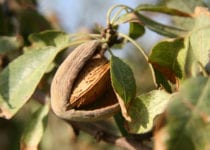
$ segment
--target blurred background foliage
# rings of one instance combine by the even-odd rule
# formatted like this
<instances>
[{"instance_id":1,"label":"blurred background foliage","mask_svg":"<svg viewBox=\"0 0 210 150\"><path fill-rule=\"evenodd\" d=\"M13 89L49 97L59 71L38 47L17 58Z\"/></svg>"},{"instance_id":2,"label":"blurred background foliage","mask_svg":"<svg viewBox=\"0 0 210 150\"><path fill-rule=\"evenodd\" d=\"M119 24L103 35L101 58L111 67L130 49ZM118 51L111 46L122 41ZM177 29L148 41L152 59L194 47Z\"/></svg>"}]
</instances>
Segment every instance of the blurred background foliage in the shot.
<instances>
[{"instance_id":1,"label":"blurred background foliage","mask_svg":"<svg viewBox=\"0 0 210 150\"><path fill-rule=\"evenodd\" d=\"M210 7L210 0L149 0L145 1L141 0L131 0L127 1L121 0L109 1L89 0L90 1L78 0L76 1L70 0L0 0L0 35L13 36L19 37L24 42L24 46L29 44L28 39L29 34L49 29L54 29L63 30L68 33L85 32L90 32L94 31L95 27L99 25L105 26L107 9L116 4L124 4L134 8L140 4L145 3L164 5L192 13L195 6L205 6ZM48 124L42 141L40 145L40 149L47 150L55 150L59 149L64 150L84 149L89 150L103 149L118 150L119 148L111 146L105 143L96 141L87 134L83 133L77 138L74 135L72 128L64 122L55 117L53 113L50 113L48 120ZM24 107L14 118L10 120L0 119L0 150L12 150L19 149L21 135L29 119L39 106L38 102L31 100ZM123 49L124 50L117 49L113 52L130 64L133 70L137 84L138 90L138 94L148 91L154 88L152 82L152 78L148 68L147 64L143 58L135 48L131 44L127 44ZM190 28L192 24L188 20L175 17L171 19L168 16L155 13L144 13L147 15L157 21L166 24L175 24L183 27L184 28ZM136 40L149 54L149 50L154 46L154 44L164 38L146 29L146 33L140 38ZM21 47L20 49L5 56L0 54L0 69L7 65L9 61L22 54ZM125 23L120 29L120 31L125 33L128 31L128 27ZM57 60L62 61L62 57ZM41 87L44 83L42 81ZM114 120L110 120L111 123Z\"/></svg>"}]
</instances>

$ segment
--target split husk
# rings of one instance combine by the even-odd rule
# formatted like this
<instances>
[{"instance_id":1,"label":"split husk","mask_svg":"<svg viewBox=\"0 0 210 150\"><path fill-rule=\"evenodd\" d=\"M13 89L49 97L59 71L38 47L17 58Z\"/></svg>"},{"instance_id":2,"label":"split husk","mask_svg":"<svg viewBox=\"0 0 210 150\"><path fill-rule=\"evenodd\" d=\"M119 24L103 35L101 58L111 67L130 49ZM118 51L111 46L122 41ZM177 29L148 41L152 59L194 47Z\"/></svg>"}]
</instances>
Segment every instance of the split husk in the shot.
<instances>
[{"instance_id":1,"label":"split husk","mask_svg":"<svg viewBox=\"0 0 210 150\"><path fill-rule=\"evenodd\" d=\"M93 40L80 45L69 55L59 67L55 75L51 85L51 104L52 108L56 115L62 118L67 120L80 121L94 121L103 119L107 117L111 116L119 110L119 105L117 101L116 97L111 86L110 75L109 70L110 68L108 60L104 57L99 55L101 44L98 40Z\"/></svg>"}]
</instances>

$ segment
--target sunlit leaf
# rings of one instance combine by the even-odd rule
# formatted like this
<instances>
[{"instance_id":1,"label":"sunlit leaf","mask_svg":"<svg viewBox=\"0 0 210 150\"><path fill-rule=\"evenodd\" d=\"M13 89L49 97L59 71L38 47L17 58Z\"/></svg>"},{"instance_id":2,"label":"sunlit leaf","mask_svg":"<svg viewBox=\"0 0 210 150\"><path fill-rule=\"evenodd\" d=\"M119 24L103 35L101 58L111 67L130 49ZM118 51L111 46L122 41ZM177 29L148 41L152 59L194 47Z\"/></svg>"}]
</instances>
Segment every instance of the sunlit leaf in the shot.
<instances>
[{"instance_id":1,"label":"sunlit leaf","mask_svg":"<svg viewBox=\"0 0 210 150\"><path fill-rule=\"evenodd\" d=\"M41 106L33 115L31 119L28 123L27 126L24 131L21 140L21 150L27 150L38 149L39 142L40 142L46 127L47 123L47 117L49 110L49 105L47 104L44 105L46 106Z\"/></svg>"},{"instance_id":2,"label":"sunlit leaf","mask_svg":"<svg viewBox=\"0 0 210 150\"><path fill-rule=\"evenodd\" d=\"M204 1L202 0L186 0L188 1L184 0L163 0L161 1L165 1L165 5L168 7L180 10L180 11L184 11L190 13L192 13L193 12L195 7L198 6L204 6Z\"/></svg>"},{"instance_id":3,"label":"sunlit leaf","mask_svg":"<svg viewBox=\"0 0 210 150\"><path fill-rule=\"evenodd\" d=\"M139 20L147 27L151 30L161 35L169 37L173 37L182 36L186 34L186 30L175 27L162 24L151 19L143 15L142 16L139 12L138 16Z\"/></svg>"},{"instance_id":4,"label":"sunlit leaf","mask_svg":"<svg viewBox=\"0 0 210 150\"><path fill-rule=\"evenodd\" d=\"M114 25L117 25L129 22L139 22L140 24L138 16L137 17L136 13L126 13L126 14L119 17L114 23Z\"/></svg>"},{"instance_id":5,"label":"sunlit leaf","mask_svg":"<svg viewBox=\"0 0 210 150\"><path fill-rule=\"evenodd\" d=\"M31 49L38 48L39 48L47 46L52 46L56 47L60 49L62 49L62 47L64 47L68 44L70 43L69 36L65 33L60 31L50 30L46 30L48 31L44 31L39 33L34 33L29 36L29 40L32 44L33 45L27 48L33 48Z\"/></svg>"},{"instance_id":6,"label":"sunlit leaf","mask_svg":"<svg viewBox=\"0 0 210 150\"><path fill-rule=\"evenodd\" d=\"M131 122L127 123L126 127L128 127L128 131L131 133L144 133L150 131L153 127L153 122L155 118L165 110L171 96L171 95L166 92L162 90L155 90L148 93L144 94L143 94L139 96L135 99L131 101L130 105L128 110L132 120Z\"/></svg>"},{"instance_id":7,"label":"sunlit leaf","mask_svg":"<svg viewBox=\"0 0 210 150\"><path fill-rule=\"evenodd\" d=\"M162 6L147 4L142 4L135 8L136 11L149 11L162 13L170 15L185 17L191 17L191 15L190 14L183 11L172 8L166 7L167 6Z\"/></svg>"},{"instance_id":8,"label":"sunlit leaf","mask_svg":"<svg viewBox=\"0 0 210 150\"><path fill-rule=\"evenodd\" d=\"M128 22L134 22L139 23L145 26L151 30L158 33L159 34L170 37L174 37L181 36L186 34L186 31L182 29L171 26L165 25L155 21L137 12L133 12L129 13L126 13L126 14L119 17L120 18L113 23L117 25Z\"/></svg>"},{"instance_id":9,"label":"sunlit leaf","mask_svg":"<svg viewBox=\"0 0 210 150\"><path fill-rule=\"evenodd\" d=\"M196 18L195 19L195 25L192 31L183 39L176 39L168 41L163 41L157 44L152 50L152 52L149 58L149 60L153 65L153 67L163 74L164 74L166 78L172 82L174 82L175 77L182 78L188 77L193 75L198 74L202 71L202 67L204 68L208 65L209 61L210 42L210 17L208 16L209 12L204 11L204 13L197 14Z\"/></svg>"},{"instance_id":10,"label":"sunlit leaf","mask_svg":"<svg viewBox=\"0 0 210 150\"><path fill-rule=\"evenodd\" d=\"M189 13L191 13L192 14L196 6L201 6L206 7L205 2L207 2L207 0L163 0L161 1L165 1L164 6L172 8ZM193 28L194 24L194 19L192 18L187 17L189 18L184 17L186 18L180 17L173 17L172 20L173 20L173 24L177 26L184 28L182 29L191 30Z\"/></svg>"},{"instance_id":11,"label":"sunlit leaf","mask_svg":"<svg viewBox=\"0 0 210 150\"><path fill-rule=\"evenodd\" d=\"M12 37L6 36L0 36L0 54L4 54L11 51L16 50L21 46L23 42L21 38L19 37L14 37L10 36Z\"/></svg>"},{"instance_id":12,"label":"sunlit leaf","mask_svg":"<svg viewBox=\"0 0 210 150\"><path fill-rule=\"evenodd\" d=\"M136 86L135 81L131 68L119 58L115 56L112 56L111 59L111 69L110 67L112 85L113 87L119 102L121 108L122 114L126 120L130 121L130 118L127 112L127 108L131 100L135 97L136 91Z\"/></svg>"},{"instance_id":13,"label":"sunlit leaf","mask_svg":"<svg viewBox=\"0 0 210 150\"><path fill-rule=\"evenodd\" d=\"M52 47L44 47L46 48L39 49L35 51L31 51L24 54L19 57L13 61L1 72L0 77L0 116L8 119L10 118L23 106L33 93L36 88L37 85L47 69L49 65L53 60L58 52L56 48Z\"/></svg>"},{"instance_id":14,"label":"sunlit leaf","mask_svg":"<svg viewBox=\"0 0 210 150\"><path fill-rule=\"evenodd\" d=\"M209 78L197 77L198 78L193 78L185 82L181 88L180 92L175 96L173 98L169 107L167 111L167 126L168 136L167 146L169 150L184 150L188 149L193 150L200 150L209 149L210 143L209 138L210 140L210 100L210 82Z\"/></svg>"},{"instance_id":15,"label":"sunlit leaf","mask_svg":"<svg viewBox=\"0 0 210 150\"><path fill-rule=\"evenodd\" d=\"M149 62L153 64L153 67L161 73L169 80L173 83L177 82L176 81L175 77L182 78L184 75L184 67L185 63L181 60L185 59L185 55L180 55L181 51L184 50L184 41L181 37L180 39L170 40L163 41L159 43L153 47L151 55L149 57Z\"/></svg>"}]
</instances>

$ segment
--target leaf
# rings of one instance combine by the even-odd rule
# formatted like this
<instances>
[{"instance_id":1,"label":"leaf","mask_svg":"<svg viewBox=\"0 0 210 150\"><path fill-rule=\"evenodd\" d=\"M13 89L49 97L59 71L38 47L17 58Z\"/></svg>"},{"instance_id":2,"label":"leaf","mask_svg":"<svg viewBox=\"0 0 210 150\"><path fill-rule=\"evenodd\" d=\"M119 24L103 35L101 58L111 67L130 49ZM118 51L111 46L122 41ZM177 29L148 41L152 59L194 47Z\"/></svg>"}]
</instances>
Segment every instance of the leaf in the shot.
<instances>
[{"instance_id":1,"label":"leaf","mask_svg":"<svg viewBox=\"0 0 210 150\"><path fill-rule=\"evenodd\" d=\"M44 47L46 48L42 48L35 51L30 51L22 55L13 61L1 72L0 77L0 116L9 119L23 106L33 93L37 85L44 74L48 67L55 57L58 52L56 48L52 47Z\"/></svg>"},{"instance_id":2,"label":"leaf","mask_svg":"<svg viewBox=\"0 0 210 150\"><path fill-rule=\"evenodd\" d=\"M153 64L153 67L163 74L169 81L174 82L175 77L182 79L198 74L202 71L202 67L205 68L208 64L209 63L210 37L210 19L208 15L210 13L205 11L204 12L204 13L197 14L196 18L195 19L195 24L192 31L183 39L176 39L168 41L163 41L159 43L152 49L152 53L149 57L149 61ZM201 68L200 63L202 66Z\"/></svg>"},{"instance_id":3,"label":"leaf","mask_svg":"<svg viewBox=\"0 0 210 150\"><path fill-rule=\"evenodd\" d=\"M165 2L164 6L165 5L167 7L173 8L178 10L186 12L192 14L196 6L201 6L206 7L205 3L203 2L206 0L164 0ZM184 17L186 18L180 17L172 17L173 21L172 23L176 26L182 27L182 28L190 31L190 29L191 31L194 25L194 19L192 18L187 17L189 18Z\"/></svg>"},{"instance_id":4,"label":"leaf","mask_svg":"<svg viewBox=\"0 0 210 150\"><path fill-rule=\"evenodd\" d=\"M131 133L144 133L150 131L153 127L153 122L155 118L165 110L171 96L171 95L166 92L162 90L154 90L150 92L149 93L143 94L137 97L136 99L132 100L128 109L128 111L131 117L132 121L133 122L128 122L126 126L128 127L128 131Z\"/></svg>"},{"instance_id":5,"label":"leaf","mask_svg":"<svg viewBox=\"0 0 210 150\"><path fill-rule=\"evenodd\" d=\"M140 14L141 13L138 13L138 17L141 22L147 27L151 30L161 35L169 37L177 37L182 36L186 34L186 30L178 28L171 26L165 25L152 20L149 18Z\"/></svg>"},{"instance_id":6,"label":"leaf","mask_svg":"<svg viewBox=\"0 0 210 150\"><path fill-rule=\"evenodd\" d=\"M161 73L169 80L173 83L177 82L175 78L177 77L181 79L184 75L184 62L180 60L186 59L185 58L185 55L182 55L180 54L185 47L184 44L184 40L181 38L177 39L171 40L166 40L159 43L152 48L152 52L149 57L149 61L153 66L153 67Z\"/></svg>"},{"instance_id":7,"label":"leaf","mask_svg":"<svg viewBox=\"0 0 210 150\"><path fill-rule=\"evenodd\" d=\"M110 67L112 85L116 94L121 108L122 114L125 118L126 120L130 121L130 118L127 112L127 108L131 100L135 97L136 91L136 86L135 81L131 68L119 58L115 56L112 56L110 61L111 63L111 69Z\"/></svg>"},{"instance_id":8,"label":"leaf","mask_svg":"<svg viewBox=\"0 0 210 150\"><path fill-rule=\"evenodd\" d=\"M135 8L136 11L149 11L162 13L175 16L187 17L191 17L191 14L188 13L183 11L172 8L166 7L167 6L162 6L147 4L142 4Z\"/></svg>"},{"instance_id":9,"label":"leaf","mask_svg":"<svg viewBox=\"0 0 210 150\"><path fill-rule=\"evenodd\" d=\"M208 64L209 60L210 44L210 13L206 8L198 7L195 10L196 15L195 24L192 32L190 36L189 37L190 44L192 51L193 58L191 62L188 62L192 65L194 64L192 63L200 62L204 67Z\"/></svg>"},{"instance_id":10,"label":"leaf","mask_svg":"<svg viewBox=\"0 0 210 150\"><path fill-rule=\"evenodd\" d=\"M21 140L21 150L27 150L38 149L38 145L41 140L42 137L45 130L47 124L47 120L49 109L49 104L45 104L45 106L41 106L33 115L31 119L27 125L27 126L23 133Z\"/></svg>"},{"instance_id":11,"label":"leaf","mask_svg":"<svg viewBox=\"0 0 210 150\"><path fill-rule=\"evenodd\" d=\"M21 38L20 37L4 36L0 36L0 54L5 54L11 51L16 50L21 46L22 46L23 42Z\"/></svg>"},{"instance_id":12,"label":"leaf","mask_svg":"<svg viewBox=\"0 0 210 150\"><path fill-rule=\"evenodd\" d=\"M181 36L186 34L186 31L182 29L170 26L165 25L157 22L137 12L130 12L132 13L127 13L118 18L119 19L114 22L114 25L117 25L128 22L134 22L139 23L145 26L151 30L161 35L167 36L170 37L174 37Z\"/></svg>"},{"instance_id":13,"label":"leaf","mask_svg":"<svg viewBox=\"0 0 210 150\"><path fill-rule=\"evenodd\" d=\"M172 88L169 83L169 82L165 76L160 72L156 69L154 69L155 78L156 84L159 86L157 87L161 87L161 85L164 87L167 92L172 93Z\"/></svg>"},{"instance_id":14,"label":"leaf","mask_svg":"<svg viewBox=\"0 0 210 150\"><path fill-rule=\"evenodd\" d=\"M192 13L195 7L198 6L204 6L204 1L202 0L189 0L185 1L181 0L164 0L166 4L166 6L172 8L177 9L181 11L186 11L184 12Z\"/></svg>"},{"instance_id":15,"label":"leaf","mask_svg":"<svg viewBox=\"0 0 210 150\"><path fill-rule=\"evenodd\" d=\"M128 133L124 126L125 120L122 115L121 112L119 112L115 114L114 117L116 123L118 128L119 128L120 131L123 136L128 136Z\"/></svg>"},{"instance_id":16,"label":"leaf","mask_svg":"<svg viewBox=\"0 0 210 150\"><path fill-rule=\"evenodd\" d=\"M116 26L124 23L131 22L135 22L138 23L136 22L142 23L138 21L140 20L139 19L137 15L135 14L137 13L127 13L123 15L118 18L113 24Z\"/></svg>"},{"instance_id":17,"label":"leaf","mask_svg":"<svg viewBox=\"0 0 210 150\"><path fill-rule=\"evenodd\" d=\"M131 68L119 58L115 56L112 56L111 59L111 67L110 72L111 70L111 75L112 85L114 89L119 95L122 98L126 105L130 103L131 100L135 97L136 91L136 86L135 81Z\"/></svg>"},{"instance_id":18,"label":"leaf","mask_svg":"<svg viewBox=\"0 0 210 150\"><path fill-rule=\"evenodd\" d=\"M32 44L32 46L28 47L30 51L30 48L34 49L35 48L39 49L40 48L48 46L52 46L56 47L61 50L68 44L70 43L69 36L69 35L63 32L59 31L51 30L46 30L48 31L44 31L39 33L34 33L29 36L29 40ZM26 49L27 51L27 48Z\"/></svg>"},{"instance_id":19,"label":"leaf","mask_svg":"<svg viewBox=\"0 0 210 150\"><path fill-rule=\"evenodd\" d=\"M130 23L129 31L129 35L132 39L136 39L143 35L145 33L145 29L144 28L141 24L133 22Z\"/></svg>"},{"instance_id":20,"label":"leaf","mask_svg":"<svg viewBox=\"0 0 210 150\"><path fill-rule=\"evenodd\" d=\"M50 22L35 9L31 9L23 8L16 11L17 20L19 24L19 27L20 33L24 38L28 38L28 36L29 34L38 32L50 29L52 29L52 26ZM31 6L30 3L29 5Z\"/></svg>"},{"instance_id":21,"label":"leaf","mask_svg":"<svg viewBox=\"0 0 210 150\"><path fill-rule=\"evenodd\" d=\"M166 126L168 134L169 134L166 143L169 150L178 150L176 149L185 150L185 149L198 150L209 149L210 143L209 141L210 137L210 101L209 103L210 97L210 82L209 78L201 77L193 78L188 80L183 84L179 93L175 96L172 99L167 112L167 126Z\"/></svg>"}]
</instances>

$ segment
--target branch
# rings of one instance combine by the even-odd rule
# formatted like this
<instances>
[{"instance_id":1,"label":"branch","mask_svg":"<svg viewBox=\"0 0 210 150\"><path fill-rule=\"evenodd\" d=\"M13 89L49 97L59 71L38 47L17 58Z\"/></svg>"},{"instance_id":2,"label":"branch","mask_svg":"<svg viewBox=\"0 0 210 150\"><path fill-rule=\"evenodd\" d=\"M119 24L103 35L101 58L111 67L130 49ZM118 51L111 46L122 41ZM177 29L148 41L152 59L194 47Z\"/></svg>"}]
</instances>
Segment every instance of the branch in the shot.
<instances>
[{"instance_id":1,"label":"branch","mask_svg":"<svg viewBox=\"0 0 210 150\"><path fill-rule=\"evenodd\" d=\"M139 135L131 135L127 137L123 137L115 135L114 134L110 132L110 128L108 123L104 121L96 122L83 122L67 121L66 119L66 122L72 126L76 134L81 130L93 136L96 140L100 141L101 140L107 143L109 143L119 147L124 148L128 150L149 150L153 149L147 146L148 145L143 144L143 141L151 139L152 135L152 131L150 134L150 132L145 134ZM32 96L32 98L33 98L42 104L45 104L48 100L49 102L48 96L41 91L37 89Z\"/></svg>"},{"instance_id":2,"label":"branch","mask_svg":"<svg viewBox=\"0 0 210 150\"><path fill-rule=\"evenodd\" d=\"M153 149L143 144L142 141L135 139L137 138L131 137L125 137L117 136L111 133L103 126L102 122L95 122L91 123L85 122L79 122L67 121L68 124L72 125L74 129L79 130L81 130L91 135L97 139L95 140L101 140L107 143L113 144L116 146L127 149L128 150L150 150Z\"/></svg>"}]
</instances>

